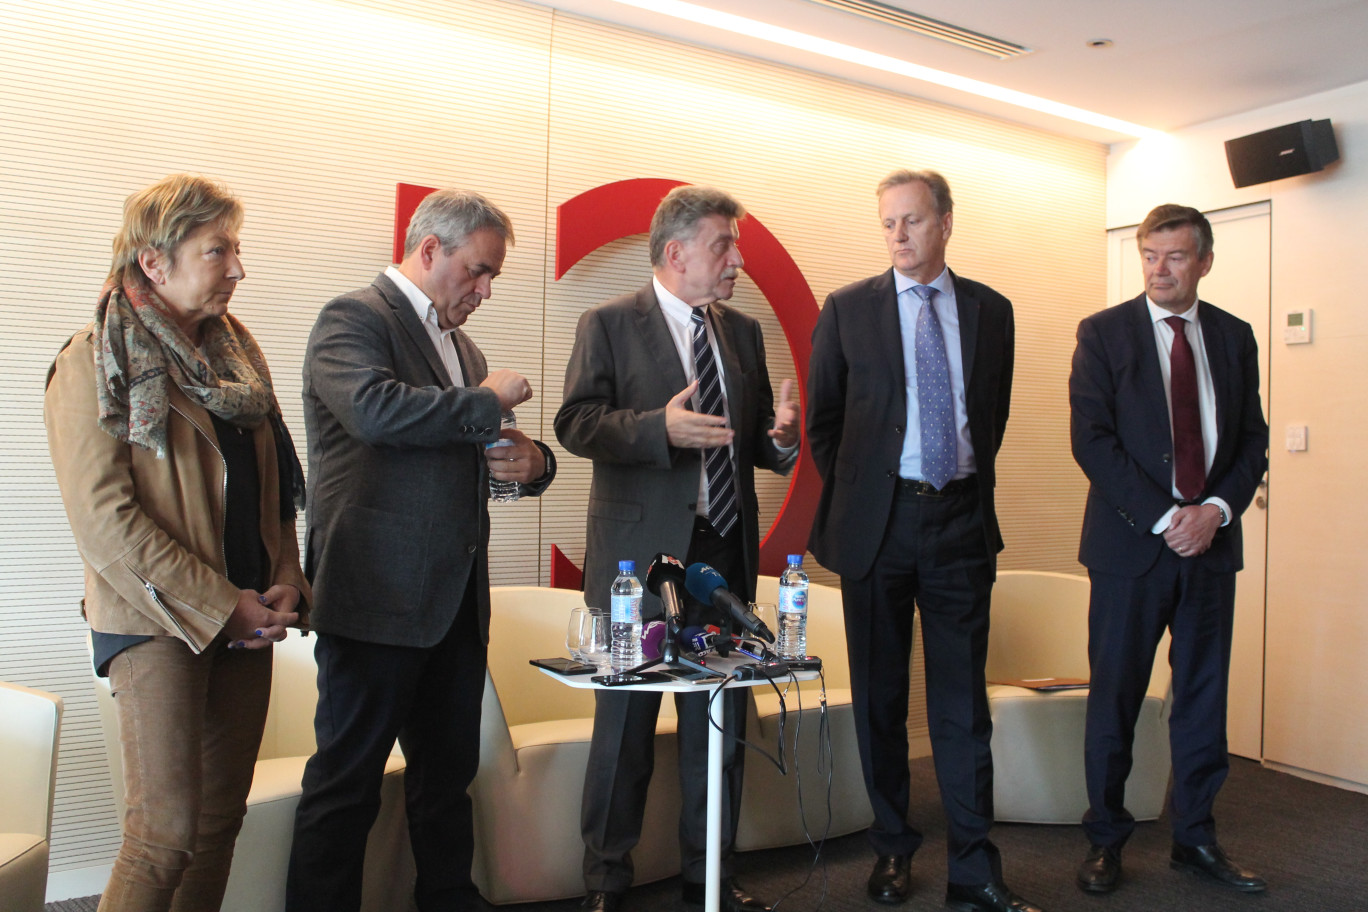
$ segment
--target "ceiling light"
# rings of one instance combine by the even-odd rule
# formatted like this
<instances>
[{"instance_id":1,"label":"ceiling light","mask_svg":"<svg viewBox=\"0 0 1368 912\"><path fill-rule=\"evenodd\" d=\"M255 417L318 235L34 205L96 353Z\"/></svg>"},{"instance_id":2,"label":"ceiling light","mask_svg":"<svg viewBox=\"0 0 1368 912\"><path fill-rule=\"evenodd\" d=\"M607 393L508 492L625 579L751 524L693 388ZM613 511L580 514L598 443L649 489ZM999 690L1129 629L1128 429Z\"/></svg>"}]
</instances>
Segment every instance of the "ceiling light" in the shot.
<instances>
[{"instance_id":1,"label":"ceiling light","mask_svg":"<svg viewBox=\"0 0 1368 912\"><path fill-rule=\"evenodd\" d=\"M1140 137L1163 135L1162 131L978 80L960 76L793 30L678 0L612 0L619 4L707 26L830 58L919 80L1129 136Z\"/></svg>"},{"instance_id":2,"label":"ceiling light","mask_svg":"<svg viewBox=\"0 0 1368 912\"><path fill-rule=\"evenodd\" d=\"M816 3L885 23L923 36L932 38L1002 59L1006 59L1030 54L1032 50L1023 46L947 23L874 0L809 0Z\"/></svg>"}]
</instances>

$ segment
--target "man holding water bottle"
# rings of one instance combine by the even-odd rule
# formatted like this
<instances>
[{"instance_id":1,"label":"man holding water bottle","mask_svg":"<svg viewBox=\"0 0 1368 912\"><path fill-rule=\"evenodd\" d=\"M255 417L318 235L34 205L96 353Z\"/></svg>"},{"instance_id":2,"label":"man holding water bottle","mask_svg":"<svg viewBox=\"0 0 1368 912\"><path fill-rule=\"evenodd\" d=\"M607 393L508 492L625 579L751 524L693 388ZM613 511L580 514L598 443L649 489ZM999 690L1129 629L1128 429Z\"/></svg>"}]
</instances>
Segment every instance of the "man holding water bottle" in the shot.
<instances>
[{"instance_id":1,"label":"man holding water bottle","mask_svg":"<svg viewBox=\"0 0 1368 912\"><path fill-rule=\"evenodd\" d=\"M556 472L549 448L516 430L500 430L500 416L533 396L529 382L515 370L488 370L482 353L459 328L490 293L514 234L508 217L478 193L440 190L421 202L407 229L404 258L362 289L336 298L322 309L307 344L303 392L311 476L305 570L314 584L319 699L315 722L318 749L305 768L287 882L288 912L359 908L366 837L377 813L384 767L397 736L406 757L407 812L417 870L418 908L464 910L484 907L472 879L473 841L471 801L466 791L477 770L489 619L487 479L518 481L523 495L541 494ZM511 445L485 449L501 438Z\"/></svg>"}]
</instances>

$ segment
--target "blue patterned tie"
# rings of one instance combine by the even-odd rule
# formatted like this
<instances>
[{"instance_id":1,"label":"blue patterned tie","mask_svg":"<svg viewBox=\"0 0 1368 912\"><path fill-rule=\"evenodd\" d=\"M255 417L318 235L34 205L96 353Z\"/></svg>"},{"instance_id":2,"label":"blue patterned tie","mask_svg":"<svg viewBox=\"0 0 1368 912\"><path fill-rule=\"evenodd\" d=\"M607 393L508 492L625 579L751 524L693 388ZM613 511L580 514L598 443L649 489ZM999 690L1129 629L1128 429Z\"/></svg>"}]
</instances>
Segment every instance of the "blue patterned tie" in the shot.
<instances>
[{"instance_id":1,"label":"blue patterned tie","mask_svg":"<svg viewBox=\"0 0 1368 912\"><path fill-rule=\"evenodd\" d=\"M704 449L708 499L708 519L720 536L726 536L736 523L738 516L733 467L728 446ZM708 341L704 322L699 309L694 308L691 316L693 353L698 383L698 394L701 412L717 416L725 416L723 391L715 359Z\"/></svg>"},{"instance_id":2,"label":"blue patterned tie","mask_svg":"<svg viewBox=\"0 0 1368 912\"><path fill-rule=\"evenodd\" d=\"M945 345L939 321L932 303L937 289L924 285L917 285L911 289L922 301L916 321L915 354L920 421L922 474L925 480L940 490L953 478L958 467L952 391Z\"/></svg>"}]
</instances>

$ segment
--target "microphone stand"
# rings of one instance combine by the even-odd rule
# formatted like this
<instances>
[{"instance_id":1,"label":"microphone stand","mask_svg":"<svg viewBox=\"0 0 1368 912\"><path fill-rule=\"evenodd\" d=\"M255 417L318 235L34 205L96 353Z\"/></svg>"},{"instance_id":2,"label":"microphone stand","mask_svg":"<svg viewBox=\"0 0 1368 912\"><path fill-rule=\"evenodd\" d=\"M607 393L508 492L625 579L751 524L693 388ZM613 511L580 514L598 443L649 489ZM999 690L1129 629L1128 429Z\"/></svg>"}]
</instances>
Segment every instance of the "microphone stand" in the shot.
<instances>
[{"instance_id":1,"label":"microphone stand","mask_svg":"<svg viewBox=\"0 0 1368 912\"><path fill-rule=\"evenodd\" d=\"M733 639L733 620L728 612L723 612L721 620L718 625L719 629L718 639L715 649L718 656L724 658L729 656L736 645Z\"/></svg>"},{"instance_id":2,"label":"microphone stand","mask_svg":"<svg viewBox=\"0 0 1368 912\"><path fill-rule=\"evenodd\" d=\"M627 673L638 674L660 665L675 669L685 669L720 678L727 677L724 673L708 667L696 658L681 654L678 641L682 628L679 598L673 582L665 582L660 587L660 596L666 608L666 632L660 657L648 660L632 669Z\"/></svg>"}]
</instances>

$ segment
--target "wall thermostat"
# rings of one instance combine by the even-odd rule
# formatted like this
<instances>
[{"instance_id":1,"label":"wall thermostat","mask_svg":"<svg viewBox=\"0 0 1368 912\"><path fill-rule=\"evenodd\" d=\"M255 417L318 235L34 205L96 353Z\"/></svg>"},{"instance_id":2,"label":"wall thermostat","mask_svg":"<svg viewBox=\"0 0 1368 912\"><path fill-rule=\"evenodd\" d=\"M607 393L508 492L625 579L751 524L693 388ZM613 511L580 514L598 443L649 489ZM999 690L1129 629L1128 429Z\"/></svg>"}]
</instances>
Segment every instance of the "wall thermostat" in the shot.
<instances>
[{"instance_id":1,"label":"wall thermostat","mask_svg":"<svg viewBox=\"0 0 1368 912\"><path fill-rule=\"evenodd\" d=\"M1302 344L1311 342L1311 331L1313 312L1311 308L1303 310L1287 312L1283 332L1283 341L1287 344Z\"/></svg>"}]
</instances>

